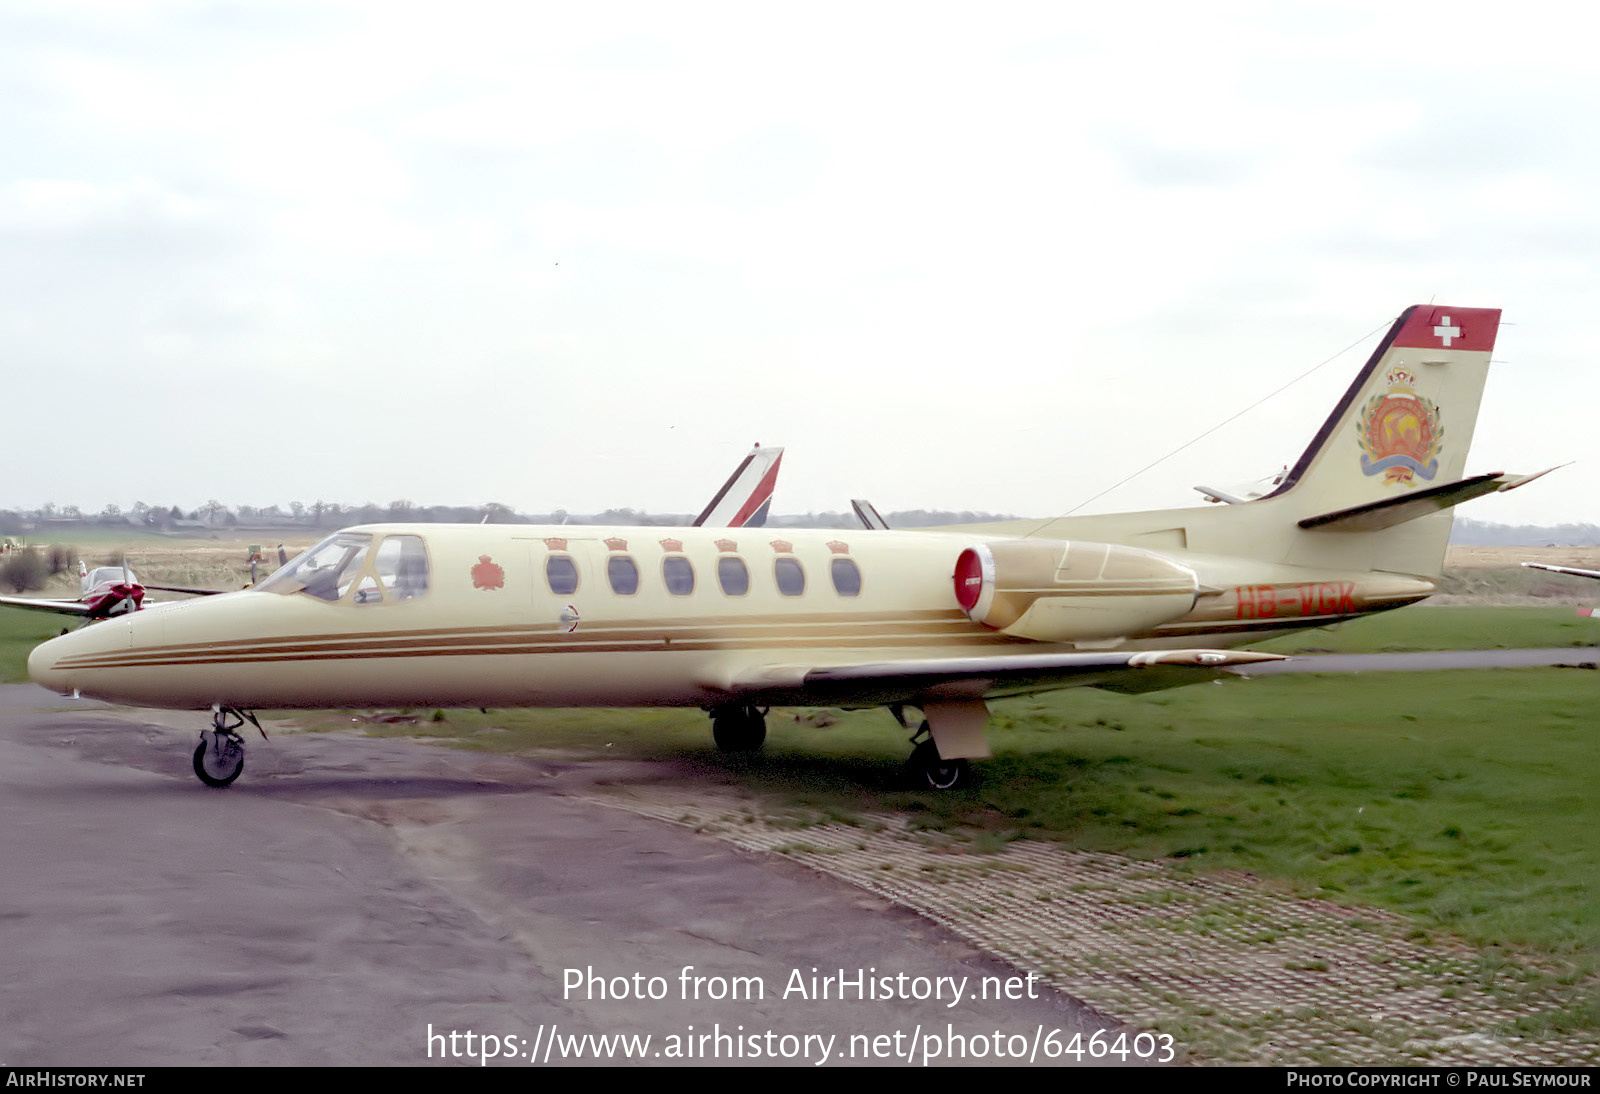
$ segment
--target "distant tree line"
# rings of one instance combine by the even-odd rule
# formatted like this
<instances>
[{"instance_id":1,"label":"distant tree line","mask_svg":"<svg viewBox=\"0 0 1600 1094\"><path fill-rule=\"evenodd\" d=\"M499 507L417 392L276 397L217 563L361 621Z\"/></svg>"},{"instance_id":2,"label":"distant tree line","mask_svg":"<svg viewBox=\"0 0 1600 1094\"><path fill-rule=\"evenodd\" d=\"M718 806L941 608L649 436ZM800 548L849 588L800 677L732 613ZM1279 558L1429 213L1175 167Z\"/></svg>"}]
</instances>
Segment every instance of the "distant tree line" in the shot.
<instances>
[{"instance_id":1,"label":"distant tree line","mask_svg":"<svg viewBox=\"0 0 1600 1094\"><path fill-rule=\"evenodd\" d=\"M230 507L214 499L193 510L135 502L127 511L112 503L96 514L85 514L78 506L49 503L35 510L0 510L0 534L15 535L52 533L78 527L132 528L177 535L207 530L332 529L368 523L454 523L682 526L692 523L695 513L653 514L630 508L615 508L592 514L573 514L561 508L547 513L523 514L497 501L475 506L423 506L402 498L385 505L356 505L318 500L311 503L292 501L286 509L276 505ZM983 523L1015 518L1004 515L970 511L911 510L892 512L885 517L891 527L913 528L953 524ZM772 516L767 523L774 527L858 528L859 523L853 512L827 512Z\"/></svg>"},{"instance_id":2,"label":"distant tree line","mask_svg":"<svg viewBox=\"0 0 1600 1094\"><path fill-rule=\"evenodd\" d=\"M284 529L327 530L366 523L457 523L682 526L692 522L694 513L653 514L630 508L615 508L592 514L573 514L563 509L526 515L496 501L474 506L420 505L408 499L359 505L319 500L309 503L294 501L285 508L278 505L230 507L213 498L195 509L135 502L127 511L112 503L92 515L73 505L48 504L32 510L0 510L0 536L48 535L86 526L116 528L129 527L175 535L218 529L257 530ZM1550 526L1494 524L1457 515L1451 541L1459 545L1560 546L1600 546L1600 524L1568 523ZM918 528L957 524L975 524L1017 519L1009 515L984 512L917 509L887 513L885 518L892 528ZM771 527L853 529L860 526L853 512L826 511L772 516L768 522Z\"/></svg>"},{"instance_id":3,"label":"distant tree line","mask_svg":"<svg viewBox=\"0 0 1600 1094\"><path fill-rule=\"evenodd\" d=\"M1458 516L1451 537L1451 543L1467 546L1600 546L1600 526L1592 523L1566 523L1552 526L1512 525L1482 522Z\"/></svg>"}]
</instances>

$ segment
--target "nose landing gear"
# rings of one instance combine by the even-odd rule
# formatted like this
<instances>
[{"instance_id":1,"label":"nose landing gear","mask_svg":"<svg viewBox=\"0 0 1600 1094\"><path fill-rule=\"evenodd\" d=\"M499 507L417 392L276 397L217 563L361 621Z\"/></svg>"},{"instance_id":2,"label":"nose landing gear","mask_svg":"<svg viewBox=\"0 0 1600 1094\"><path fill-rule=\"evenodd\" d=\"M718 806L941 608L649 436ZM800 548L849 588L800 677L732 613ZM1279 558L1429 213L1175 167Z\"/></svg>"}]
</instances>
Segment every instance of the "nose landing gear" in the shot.
<instances>
[{"instance_id":1,"label":"nose landing gear","mask_svg":"<svg viewBox=\"0 0 1600 1094\"><path fill-rule=\"evenodd\" d=\"M196 775L205 785L215 788L227 787L239 777L244 767L243 738L235 731L247 721L258 729L266 740L266 735L255 716L249 712L214 704L212 711L213 727L202 732L193 756L193 769Z\"/></svg>"},{"instance_id":2,"label":"nose landing gear","mask_svg":"<svg viewBox=\"0 0 1600 1094\"><path fill-rule=\"evenodd\" d=\"M711 714L713 739L719 750L727 752L746 752L759 750L766 736L765 711L755 706L747 704L731 704L712 709Z\"/></svg>"}]
</instances>

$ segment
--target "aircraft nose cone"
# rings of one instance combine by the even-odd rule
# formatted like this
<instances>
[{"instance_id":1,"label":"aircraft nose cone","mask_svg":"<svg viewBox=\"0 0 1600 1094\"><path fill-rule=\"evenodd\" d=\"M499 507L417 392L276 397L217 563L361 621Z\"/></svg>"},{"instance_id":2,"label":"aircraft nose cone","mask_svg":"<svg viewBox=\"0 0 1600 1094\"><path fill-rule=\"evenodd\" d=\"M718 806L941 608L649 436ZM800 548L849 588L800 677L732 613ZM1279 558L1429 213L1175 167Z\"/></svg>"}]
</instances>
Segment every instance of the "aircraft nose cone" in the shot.
<instances>
[{"instance_id":1,"label":"aircraft nose cone","mask_svg":"<svg viewBox=\"0 0 1600 1094\"><path fill-rule=\"evenodd\" d=\"M35 683L62 694L68 694L71 689L66 680L66 673L56 668L60 656L62 639L50 639L37 647L30 653L28 660L28 674Z\"/></svg>"}]
</instances>

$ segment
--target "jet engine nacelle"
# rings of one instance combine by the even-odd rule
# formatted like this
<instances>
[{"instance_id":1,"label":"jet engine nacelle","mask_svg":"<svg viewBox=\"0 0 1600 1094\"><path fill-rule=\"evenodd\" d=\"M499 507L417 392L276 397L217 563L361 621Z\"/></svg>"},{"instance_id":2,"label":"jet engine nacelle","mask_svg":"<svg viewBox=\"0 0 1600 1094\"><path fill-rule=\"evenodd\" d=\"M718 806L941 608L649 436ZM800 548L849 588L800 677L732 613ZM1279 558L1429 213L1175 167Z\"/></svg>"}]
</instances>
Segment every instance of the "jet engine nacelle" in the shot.
<instances>
[{"instance_id":1,"label":"jet engine nacelle","mask_svg":"<svg viewBox=\"0 0 1600 1094\"><path fill-rule=\"evenodd\" d=\"M1142 633L1160 624L1180 618L1192 610L1200 590L1195 572L1158 554L1137 548L1094 542L1020 539L987 543L965 549L958 558L953 577L957 601L972 620L1005 634L1045 642L1101 641Z\"/></svg>"}]
</instances>

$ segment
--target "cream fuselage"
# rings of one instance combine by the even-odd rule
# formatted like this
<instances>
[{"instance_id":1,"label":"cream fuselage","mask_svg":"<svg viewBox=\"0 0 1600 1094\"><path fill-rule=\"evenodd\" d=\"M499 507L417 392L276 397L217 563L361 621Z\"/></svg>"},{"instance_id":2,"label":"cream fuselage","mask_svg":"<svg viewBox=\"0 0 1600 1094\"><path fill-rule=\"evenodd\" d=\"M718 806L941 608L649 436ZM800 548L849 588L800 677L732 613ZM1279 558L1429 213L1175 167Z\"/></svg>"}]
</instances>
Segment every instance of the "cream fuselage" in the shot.
<instances>
[{"instance_id":1,"label":"cream fuselage","mask_svg":"<svg viewBox=\"0 0 1600 1094\"><path fill-rule=\"evenodd\" d=\"M428 556L427 593L410 599L320 599L305 592L253 590L158 606L41 644L28 661L33 679L55 690L139 705L198 710L218 704L246 709L358 706L713 706L729 701L734 681L753 672L948 657L1034 653L1063 646L1006 634L972 620L957 601L951 575L966 547L1002 542L998 536L920 532L443 525L371 525L352 532L422 537ZM1393 577L1176 556L1161 570L1171 599L1171 571L1181 570L1191 584L1186 600L1166 622L1079 645L1098 649L1233 645L1418 599L1431 586L1414 581L1396 602ZM1131 619L1128 592L1075 586L1079 612ZM621 596L607 582L608 559L625 553L636 561L639 591ZM719 558L742 558L749 575L748 592L729 596L718 582ZM545 568L551 555L570 556L579 578L575 591L553 592ZM686 559L694 573L693 590L682 596L669 593L662 569L668 556ZM806 579L802 595L783 595L774 572L778 558L794 559ZM850 559L861 578L855 595L841 594L831 574L838 559Z\"/></svg>"}]
</instances>

